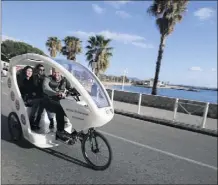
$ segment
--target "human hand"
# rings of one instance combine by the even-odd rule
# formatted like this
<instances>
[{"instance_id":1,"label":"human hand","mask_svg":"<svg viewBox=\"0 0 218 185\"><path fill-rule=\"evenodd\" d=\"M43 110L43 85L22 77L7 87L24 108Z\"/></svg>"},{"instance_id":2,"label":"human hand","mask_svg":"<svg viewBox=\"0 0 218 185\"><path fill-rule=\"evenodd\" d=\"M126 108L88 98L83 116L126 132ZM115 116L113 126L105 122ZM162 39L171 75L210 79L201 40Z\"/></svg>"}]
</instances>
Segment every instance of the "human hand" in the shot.
<instances>
[{"instance_id":1,"label":"human hand","mask_svg":"<svg viewBox=\"0 0 218 185\"><path fill-rule=\"evenodd\" d=\"M57 96L60 97L61 95L61 93L59 92L57 92Z\"/></svg>"},{"instance_id":2,"label":"human hand","mask_svg":"<svg viewBox=\"0 0 218 185\"><path fill-rule=\"evenodd\" d=\"M61 97L64 98L66 97L66 94L65 93L61 93Z\"/></svg>"},{"instance_id":3,"label":"human hand","mask_svg":"<svg viewBox=\"0 0 218 185\"><path fill-rule=\"evenodd\" d=\"M57 95L61 98L63 98L67 95L65 93L61 92L57 93Z\"/></svg>"}]
</instances>

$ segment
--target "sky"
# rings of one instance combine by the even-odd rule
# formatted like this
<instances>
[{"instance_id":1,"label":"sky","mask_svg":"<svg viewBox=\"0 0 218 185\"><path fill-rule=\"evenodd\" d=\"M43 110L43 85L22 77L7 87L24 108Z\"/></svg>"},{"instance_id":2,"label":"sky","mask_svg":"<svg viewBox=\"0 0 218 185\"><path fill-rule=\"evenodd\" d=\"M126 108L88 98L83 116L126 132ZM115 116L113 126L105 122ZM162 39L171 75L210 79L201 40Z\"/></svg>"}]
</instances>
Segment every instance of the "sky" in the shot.
<instances>
[{"instance_id":1,"label":"sky","mask_svg":"<svg viewBox=\"0 0 218 185\"><path fill-rule=\"evenodd\" d=\"M125 69L127 69L127 76L136 77L143 80L154 77L159 44L160 40L160 35L155 23L155 19L147 14L147 8L151 5L152 1L45 1L32 1L28 2L22 1L2 1L2 40L8 39L23 41L28 43L48 53L45 43L49 36L56 36L62 40L67 36L75 36L80 38L83 42L83 53L77 56L78 61L87 66L87 62L85 56L87 40L90 35L101 34L108 38L112 39L111 45L114 49L109 68L105 73L111 75L122 75ZM168 81L173 84L195 85L198 86L217 87L217 1L191 1L188 5L188 11L184 14L184 18L181 23L177 24L174 31L167 39L162 61L159 80L164 81ZM65 58L58 54L57 58Z\"/></svg>"}]
</instances>

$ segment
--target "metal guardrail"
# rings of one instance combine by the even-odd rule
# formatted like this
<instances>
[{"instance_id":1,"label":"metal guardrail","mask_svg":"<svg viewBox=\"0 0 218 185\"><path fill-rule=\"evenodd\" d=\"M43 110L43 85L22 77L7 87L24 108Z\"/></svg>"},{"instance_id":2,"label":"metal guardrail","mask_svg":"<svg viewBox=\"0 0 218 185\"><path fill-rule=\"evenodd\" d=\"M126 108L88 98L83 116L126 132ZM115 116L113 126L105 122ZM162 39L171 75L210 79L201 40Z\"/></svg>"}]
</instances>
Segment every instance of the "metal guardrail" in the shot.
<instances>
[{"instance_id":1,"label":"metal guardrail","mask_svg":"<svg viewBox=\"0 0 218 185\"><path fill-rule=\"evenodd\" d=\"M177 98L175 102L174 110L173 121L176 121L178 111L177 111L180 106L188 115L192 115L195 112L199 111L200 109L204 109L203 114L202 120L200 124L201 129L202 128L205 128L207 118L209 107L209 102L206 102L205 105L200 105L192 103L187 103L179 102L179 98ZM189 105L195 106L198 107L194 110L196 111L193 111L191 112L186 109L183 105L186 105L184 104Z\"/></svg>"},{"instance_id":2,"label":"metal guardrail","mask_svg":"<svg viewBox=\"0 0 218 185\"><path fill-rule=\"evenodd\" d=\"M198 110L203 109L203 115L201 121L201 122L198 126L202 128L205 128L206 126L207 118L209 107L209 103L207 102L206 101L205 105L201 105L192 103L180 102L180 99L178 98L176 98L174 106L172 121L177 121L178 113L178 108L181 107L186 114L191 115L195 112L200 111ZM137 113L137 114L141 115L141 108L142 94L138 93L136 94L140 95L138 97L138 103L137 108L138 106ZM187 105L196 106L196 107L195 111L190 111L185 108L185 104ZM114 93L115 89L110 89L111 91L111 100L113 104L114 98ZM115 91L119 91L121 90L117 90ZM126 92L128 91L123 91ZM129 93L131 93L130 91ZM201 117L200 115L199 117Z\"/></svg>"}]
</instances>

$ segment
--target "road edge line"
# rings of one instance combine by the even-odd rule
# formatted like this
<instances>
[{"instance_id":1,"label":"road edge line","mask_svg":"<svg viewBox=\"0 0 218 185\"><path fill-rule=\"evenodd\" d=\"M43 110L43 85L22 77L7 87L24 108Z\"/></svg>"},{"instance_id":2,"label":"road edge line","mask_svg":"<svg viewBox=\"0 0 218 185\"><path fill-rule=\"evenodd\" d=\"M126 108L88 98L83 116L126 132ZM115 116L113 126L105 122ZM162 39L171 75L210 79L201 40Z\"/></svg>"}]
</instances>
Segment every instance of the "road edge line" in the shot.
<instances>
[{"instance_id":1,"label":"road edge line","mask_svg":"<svg viewBox=\"0 0 218 185\"><path fill-rule=\"evenodd\" d=\"M195 125L192 125L176 121L173 121L159 118L149 117L151 116L140 115L136 113L129 112L118 109L116 109L114 110L115 114L117 114L133 118L140 120L147 121L158 124L166 126L173 127L179 129L185 130L202 134L214 137L218 137L218 133L217 131L204 128L201 128Z\"/></svg>"}]
</instances>

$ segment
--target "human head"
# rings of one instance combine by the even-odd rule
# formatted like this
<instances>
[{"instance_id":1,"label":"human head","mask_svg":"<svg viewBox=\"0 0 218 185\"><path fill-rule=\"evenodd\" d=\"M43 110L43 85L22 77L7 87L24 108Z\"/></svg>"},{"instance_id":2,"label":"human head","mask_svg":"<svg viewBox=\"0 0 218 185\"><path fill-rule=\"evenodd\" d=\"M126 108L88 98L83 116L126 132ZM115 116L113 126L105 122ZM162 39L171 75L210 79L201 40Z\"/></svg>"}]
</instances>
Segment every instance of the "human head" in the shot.
<instances>
[{"instance_id":1,"label":"human head","mask_svg":"<svg viewBox=\"0 0 218 185\"><path fill-rule=\"evenodd\" d=\"M61 76L61 75L60 71L54 68L52 72L52 76L56 79L54 80L60 80Z\"/></svg>"},{"instance_id":2,"label":"human head","mask_svg":"<svg viewBox=\"0 0 218 185\"><path fill-rule=\"evenodd\" d=\"M30 78L32 76L33 72L33 68L30 66L26 66L24 69L24 73L26 78Z\"/></svg>"},{"instance_id":3,"label":"human head","mask_svg":"<svg viewBox=\"0 0 218 185\"><path fill-rule=\"evenodd\" d=\"M44 66L42 64L38 64L37 66L36 64L35 70L36 68L36 73L40 75L44 75L45 71Z\"/></svg>"}]
</instances>

